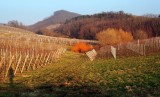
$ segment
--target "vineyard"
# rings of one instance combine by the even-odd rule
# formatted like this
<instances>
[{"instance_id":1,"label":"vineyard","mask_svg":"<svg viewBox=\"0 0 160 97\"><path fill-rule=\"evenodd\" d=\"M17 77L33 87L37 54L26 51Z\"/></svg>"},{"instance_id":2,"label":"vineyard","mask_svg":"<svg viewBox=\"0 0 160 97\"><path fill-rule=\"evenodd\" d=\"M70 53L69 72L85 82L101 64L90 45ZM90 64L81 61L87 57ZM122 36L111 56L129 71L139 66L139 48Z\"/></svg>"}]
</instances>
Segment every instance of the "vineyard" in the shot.
<instances>
[{"instance_id":1,"label":"vineyard","mask_svg":"<svg viewBox=\"0 0 160 97\"><path fill-rule=\"evenodd\" d=\"M0 96L3 97L159 97L160 95L160 59L160 54L156 54L148 56L129 57L125 58L117 58L116 60L112 58L108 59L98 59L91 61L87 58L85 54L81 54L67 51L61 57L61 59L56 62L49 65L44 68L36 69L38 70L28 73L32 75L26 77L26 76L15 77L13 87L11 87L8 84L9 81L2 84L0 82Z\"/></svg>"},{"instance_id":2,"label":"vineyard","mask_svg":"<svg viewBox=\"0 0 160 97\"><path fill-rule=\"evenodd\" d=\"M32 32L27 31L20 29L1 25L0 28L0 79L5 78L9 75L10 68L14 70L14 75L19 75L26 71L34 70L38 68L44 67L46 65L54 62L66 51L66 47L64 46L71 46L77 43L82 42L88 43L91 44L98 44L98 41L86 40L82 40L65 38L49 37L50 36L37 35ZM160 38L156 36L156 38L135 41L128 43L115 45L113 46L116 50L116 55L113 56L115 57L131 56L144 55L142 56L147 55L158 52L160 49ZM111 46L104 46L106 47L101 47L99 51L98 52L98 56L101 58L110 58L112 57L111 52Z\"/></svg>"},{"instance_id":3,"label":"vineyard","mask_svg":"<svg viewBox=\"0 0 160 97\"><path fill-rule=\"evenodd\" d=\"M65 46L69 45L73 45L80 42L85 42L91 44L97 44L98 42L96 41L86 40L70 39L66 38L62 38L52 37L34 34L33 32L28 31L17 28L0 25L0 79L5 78L8 76L10 69L10 68L14 70L14 75L19 75L26 71L34 70L38 68L44 67L46 65L56 61L66 50Z\"/></svg>"},{"instance_id":4,"label":"vineyard","mask_svg":"<svg viewBox=\"0 0 160 97\"><path fill-rule=\"evenodd\" d=\"M151 39L139 40L127 43L109 46L105 46L95 50L94 49L88 52L82 54L73 52L69 50L71 46L78 43L83 42L90 44L100 44L97 41L83 40L63 38L59 38L40 35L37 35L31 32L15 28L3 26L0 26L0 97L17 97L17 95L21 97L59 97L69 97L73 95L81 97L91 96L98 97L119 97L123 95L127 97L139 96L144 97L148 96L159 97L160 90L160 75L159 71L160 67L160 37L152 38ZM115 59L117 60L113 59L113 55Z\"/></svg>"},{"instance_id":5,"label":"vineyard","mask_svg":"<svg viewBox=\"0 0 160 97\"><path fill-rule=\"evenodd\" d=\"M113 47L116 49L116 56L118 57L122 57L137 56L144 56L152 54L157 53L160 51L160 37L157 37L153 38L141 40L134 41L126 43L115 45L112 46ZM98 52L99 52L99 57L102 58L110 58L112 57L111 52L111 46L106 46L103 47L102 46Z\"/></svg>"},{"instance_id":6,"label":"vineyard","mask_svg":"<svg viewBox=\"0 0 160 97\"><path fill-rule=\"evenodd\" d=\"M30 32L23 31L23 33L21 32L22 30L16 28L14 29L10 28L12 27L7 27L7 29L6 31L6 27L1 27L0 32L0 78L6 78L10 73L12 68L14 75L19 75L23 73L25 71L35 70L35 69L43 67L53 62L60 57L60 55L64 53L66 49L63 47L59 45L53 44L51 42L45 41L48 39L41 36L36 35ZM39 37L43 37L41 38L39 40Z\"/></svg>"}]
</instances>

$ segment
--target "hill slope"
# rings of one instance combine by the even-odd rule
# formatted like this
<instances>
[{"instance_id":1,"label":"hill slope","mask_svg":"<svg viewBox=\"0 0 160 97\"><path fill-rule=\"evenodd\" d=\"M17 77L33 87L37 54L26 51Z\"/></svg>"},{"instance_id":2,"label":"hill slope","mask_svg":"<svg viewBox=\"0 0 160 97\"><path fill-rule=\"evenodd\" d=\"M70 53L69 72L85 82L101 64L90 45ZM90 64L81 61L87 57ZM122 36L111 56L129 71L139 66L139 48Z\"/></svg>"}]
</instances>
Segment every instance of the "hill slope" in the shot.
<instances>
[{"instance_id":1,"label":"hill slope","mask_svg":"<svg viewBox=\"0 0 160 97\"><path fill-rule=\"evenodd\" d=\"M17 35L24 34L22 35L27 34L33 35L36 34L30 31L19 28L8 26L4 25L0 25L0 35L2 35L9 34L7 35L12 34L19 34Z\"/></svg>"},{"instance_id":2,"label":"hill slope","mask_svg":"<svg viewBox=\"0 0 160 97\"><path fill-rule=\"evenodd\" d=\"M29 28L29 30L33 31L37 31L41 29L45 28L51 25L64 23L65 21L70 19L74 17L80 16L80 14L75 13L63 10L58 10L60 11L53 12L55 13L51 16L43 20L38 22L35 24L31 25L27 28Z\"/></svg>"},{"instance_id":3,"label":"hill slope","mask_svg":"<svg viewBox=\"0 0 160 97\"><path fill-rule=\"evenodd\" d=\"M57 30L59 32L67 34L67 35L75 38L92 39L96 39L96 34L100 32L101 31L105 30L108 28L120 29L120 28L128 32L132 33L133 37L138 31L136 30L141 30L145 31L148 35L149 37L160 36L160 18L149 18L141 16L137 16L125 13L120 11L121 12L113 12L101 13L92 15L88 15L76 17L72 19L71 20L66 22L65 24L60 26Z\"/></svg>"}]
</instances>

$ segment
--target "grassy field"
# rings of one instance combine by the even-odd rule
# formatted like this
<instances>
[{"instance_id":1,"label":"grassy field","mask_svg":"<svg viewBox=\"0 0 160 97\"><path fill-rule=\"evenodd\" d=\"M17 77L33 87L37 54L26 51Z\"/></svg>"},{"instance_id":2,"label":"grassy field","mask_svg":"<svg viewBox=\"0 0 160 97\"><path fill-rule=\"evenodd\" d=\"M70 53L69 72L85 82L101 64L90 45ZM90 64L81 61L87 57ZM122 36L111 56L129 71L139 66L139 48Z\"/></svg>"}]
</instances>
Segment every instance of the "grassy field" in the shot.
<instances>
[{"instance_id":1,"label":"grassy field","mask_svg":"<svg viewBox=\"0 0 160 97\"><path fill-rule=\"evenodd\" d=\"M9 81L6 80L6 82L0 84L0 97L19 97L17 96L26 97L160 97L160 54L156 54L148 56L133 57L113 59L97 59L91 62L84 54L80 54L67 51L62 58L53 64L50 64L48 67L42 68L36 71L27 73L20 77L15 77L13 85L9 84Z\"/></svg>"}]
</instances>

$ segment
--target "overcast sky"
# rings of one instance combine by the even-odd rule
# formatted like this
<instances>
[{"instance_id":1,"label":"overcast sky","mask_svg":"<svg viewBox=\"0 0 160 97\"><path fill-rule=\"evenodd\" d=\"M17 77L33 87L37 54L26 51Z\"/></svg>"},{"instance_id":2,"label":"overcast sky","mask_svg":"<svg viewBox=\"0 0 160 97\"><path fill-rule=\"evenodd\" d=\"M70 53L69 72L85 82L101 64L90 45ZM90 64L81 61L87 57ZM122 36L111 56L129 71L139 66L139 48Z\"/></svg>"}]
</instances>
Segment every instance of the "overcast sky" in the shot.
<instances>
[{"instance_id":1,"label":"overcast sky","mask_svg":"<svg viewBox=\"0 0 160 97\"><path fill-rule=\"evenodd\" d=\"M0 5L0 23L6 23L11 20L17 20L27 25L33 24L53 14L53 12L57 11L58 10L65 10L77 13L84 15L89 14L93 14L103 12L114 11L118 11L122 10L125 12L130 13L136 15L143 15L148 13L159 14L160 14L160 0L1 0Z\"/></svg>"}]
</instances>

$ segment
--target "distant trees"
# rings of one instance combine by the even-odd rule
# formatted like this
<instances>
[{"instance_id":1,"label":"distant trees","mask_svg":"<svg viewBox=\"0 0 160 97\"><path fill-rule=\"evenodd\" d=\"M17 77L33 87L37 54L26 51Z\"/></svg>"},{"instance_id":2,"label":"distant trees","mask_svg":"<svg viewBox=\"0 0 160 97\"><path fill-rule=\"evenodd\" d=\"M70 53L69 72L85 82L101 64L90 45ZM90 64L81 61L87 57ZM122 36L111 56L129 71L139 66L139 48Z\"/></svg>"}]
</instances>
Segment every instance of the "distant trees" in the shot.
<instances>
[{"instance_id":1,"label":"distant trees","mask_svg":"<svg viewBox=\"0 0 160 97\"><path fill-rule=\"evenodd\" d=\"M145 31L141 30L137 30L134 34L134 39L147 39L148 37L148 35Z\"/></svg>"},{"instance_id":2,"label":"distant trees","mask_svg":"<svg viewBox=\"0 0 160 97\"><path fill-rule=\"evenodd\" d=\"M16 21L18 20L13 20L8 22L8 26L19 28L24 29L26 29L26 26L21 22Z\"/></svg>"},{"instance_id":3,"label":"distant trees","mask_svg":"<svg viewBox=\"0 0 160 97\"><path fill-rule=\"evenodd\" d=\"M149 13L151 14L147 14L143 15L146 17L153 18L158 18L158 14L153 14Z\"/></svg>"},{"instance_id":4,"label":"distant trees","mask_svg":"<svg viewBox=\"0 0 160 97\"><path fill-rule=\"evenodd\" d=\"M55 32L52 30L45 28L39 30L35 33L37 34L49 36L60 37L66 37L66 36L60 33Z\"/></svg>"},{"instance_id":5,"label":"distant trees","mask_svg":"<svg viewBox=\"0 0 160 97\"><path fill-rule=\"evenodd\" d=\"M53 36L53 32L45 28L43 29L41 29L35 33L37 34L49 36Z\"/></svg>"},{"instance_id":6,"label":"distant trees","mask_svg":"<svg viewBox=\"0 0 160 97\"><path fill-rule=\"evenodd\" d=\"M133 41L133 36L131 35L132 34L121 29L117 30L118 29L109 28L106 30L102 31L96 35L97 39L101 42L102 45L110 45L122 43L131 41L132 39Z\"/></svg>"},{"instance_id":7,"label":"distant trees","mask_svg":"<svg viewBox=\"0 0 160 97\"><path fill-rule=\"evenodd\" d=\"M150 18L142 16L136 16L129 14L124 13L123 11L118 11L120 12L109 12L105 13L105 12L93 15L80 16L67 21L64 25L62 25L58 28L55 30L61 33L65 33L67 35L71 37L82 39L96 39L96 34L100 32L101 31L105 30L109 28L120 29L120 28L124 30L125 31L132 33L133 37L137 32L137 30L141 30L146 32L148 36L149 37L160 36L160 19L158 18Z\"/></svg>"}]
</instances>

